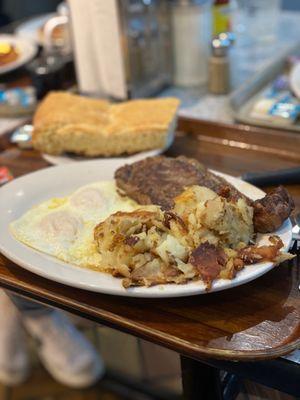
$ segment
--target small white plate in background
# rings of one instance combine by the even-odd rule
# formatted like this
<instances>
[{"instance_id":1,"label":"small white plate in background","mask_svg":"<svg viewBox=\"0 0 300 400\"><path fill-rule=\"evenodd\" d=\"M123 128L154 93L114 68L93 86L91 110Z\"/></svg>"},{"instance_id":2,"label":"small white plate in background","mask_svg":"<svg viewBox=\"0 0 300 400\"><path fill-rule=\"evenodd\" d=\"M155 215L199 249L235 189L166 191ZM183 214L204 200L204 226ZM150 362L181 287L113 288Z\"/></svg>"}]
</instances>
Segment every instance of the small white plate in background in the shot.
<instances>
[{"instance_id":1,"label":"small white plate in background","mask_svg":"<svg viewBox=\"0 0 300 400\"><path fill-rule=\"evenodd\" d=\"M300 98L300 63L296 63L292 68L291 72L290 73L290 86L293 92L299 100Z\"/></svg>"},{"instance_id":2,"label":"small white plate in background","mask_svg":"<svg viewBox=\"0 0 300 400\"><path fill-rule=\"evenodd\" d=\"M42 46L43 44L42 36L40 34L40 30L49 19L57 15L56 13L49 13L41 15L32 18L22 23L16 28L15 32L17 36L21 38L25 38L34 42Z\"/></svg>"},{"instance_id":3,"label":"small white plate in background","mask_svg":"<svg viewBox=\"0 0 300 400\"><path fill-rule=\"evenodd\" d=\"M37 45L32 41L26 38L22 38L12 35L4 34L0 34L0 42L8 43L16 47L17 51L19 52L19 56L16 60L1 66L0 67L0 75L14 70L24 65L30 61L36 54L38 49Z\"/></svg>"}]
</instances>

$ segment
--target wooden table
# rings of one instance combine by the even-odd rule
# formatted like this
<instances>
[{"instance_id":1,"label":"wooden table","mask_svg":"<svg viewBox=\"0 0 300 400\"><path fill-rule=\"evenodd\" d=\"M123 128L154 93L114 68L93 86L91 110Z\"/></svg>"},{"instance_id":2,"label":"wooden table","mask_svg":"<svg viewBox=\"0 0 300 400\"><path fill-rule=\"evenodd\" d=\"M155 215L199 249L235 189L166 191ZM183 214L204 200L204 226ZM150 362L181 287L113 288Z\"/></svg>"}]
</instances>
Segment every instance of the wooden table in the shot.
<instances>
[{"instance_id":1,"label":"wooden table","mask_svg":"<svg viewBox=\"0 0 300 400\"><path fill-rule=\"evenodd\" d=\"M172 349L182 356L183 383L186 399L208 399L221 398L216 369L204 365L209 364L218 368L219 363L226 367L226 361L254 361L271 359L289 353L300 345L299 257L288 263L284 263L257 280L227 291L192 297L173 299L138 299L96 294L55 283L26 271L0 255L0 286L27 297L68 311L97 322L131 334ZM292 167L300 164L300 135L243 126L230 126L186 119L180 119L175 143L166 153L171 156L183 154L197 158L210 167L236 176L248 171L258 171ZM7 137L1 137L0 142L0 165L7 165L16 176L48 166L35 151L23 151L10 145ZM297 211L300 212L300 184L288 187L295 199ZM300 383L296 383L296 387L300 390ZM202 360L201 364L192 360Z\"/></svg>"}]
</instances>

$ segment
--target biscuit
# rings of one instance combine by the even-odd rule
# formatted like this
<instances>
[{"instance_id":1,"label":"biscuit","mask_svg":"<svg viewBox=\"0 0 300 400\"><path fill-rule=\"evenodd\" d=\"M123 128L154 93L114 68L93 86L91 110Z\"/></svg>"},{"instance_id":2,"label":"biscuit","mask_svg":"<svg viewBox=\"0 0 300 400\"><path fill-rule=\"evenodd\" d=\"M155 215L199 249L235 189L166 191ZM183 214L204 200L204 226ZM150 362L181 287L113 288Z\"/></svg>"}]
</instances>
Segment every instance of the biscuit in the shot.
<instances>
[{"instance_id":1,"label":"biscuit","mask_svg":"<svg viewBox=\"0 0 300 400\"><path fill-rule=\"evenodd\" d=\"M175 129L176 113L180 100L174 98L140 100L133 100L116 104L112 104L106 101L84 97L64 92L52 92L42 101L35 114L33 121L34 128L33 137L33 145L36 149L49 154L57 155L67 152L89 156L115 156L123 154L129 154L164 147L167 143L169 136Z\"/></svg>"}]
</instances>

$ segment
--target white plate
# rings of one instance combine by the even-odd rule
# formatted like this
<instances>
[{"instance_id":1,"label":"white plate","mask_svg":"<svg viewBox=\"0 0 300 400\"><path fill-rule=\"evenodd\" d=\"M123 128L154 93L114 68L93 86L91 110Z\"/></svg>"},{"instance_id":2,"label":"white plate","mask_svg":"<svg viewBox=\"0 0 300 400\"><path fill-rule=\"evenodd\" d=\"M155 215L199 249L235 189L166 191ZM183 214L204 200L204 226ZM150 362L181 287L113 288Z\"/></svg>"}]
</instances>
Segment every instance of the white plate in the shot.
<instances>
[{"instance_id":1,"label":"white plate","mask_svg":"<svg viewBox=\"0 0 300 400\"><path fill-rule=\"evenodd\" d=\"M34 273L57 282L92 291L123 296L144 297L175 297L202 294L206 293L204 285L199 281L181 285L172 284L155 286L149 288L141 287L126 289L122 287L121 280L104 273L97 272L67 264L30 248L14 239L10 233L8 227L11 222L18 218L34 205L53 197L64 196L72 192L80 186L96 181L112 179L114 175L114 171L123 164L123 160L104 160L102 161L87 161L68 165L51 167L26 175L11 182L0 188L0 205L1 213L0 236L0 251L6 256L17 264ZM271 269L274 264L267 262L245 267L233 280L216 280L213 284L211 292L218 291L234 287L250 281L262 275ZM232 183L241 191L253 199L261 198L265 194L259 189L236 178L221 174ZM276 233L284 243L286 251L289 247L291 242L291 224L288 219ZM261 243L269 236L263 234L257 242Z\"/></svg>"},{"instance_id":2,"label":"white plate","mask_svg":"<svg viewBox=\"0 0 300 400\"><path fill-rule=\"evenodd\" d=\"M0 42L7 42L12 45L16 46L20 54L18 58L14 61L0 67L0 74L6 73L14 70L20 67L28 62L36 55L37 51L37 45L31 41L25 38L20 38L13 35L1 34L0 37Z\"/></svg>"},{"instance_id":3,"label":"white plate","mask_svg":"<svg viewBox=\"0 0 300 400\"><path fill-rule=\"evenodd\" d=\"M96 161L101 162L102 160L107 161L107 160L121 162L124 164L127 162L129 163L140 160L147 157L150 157L162 154L166 149L156 149L154 150L137 153L133 155L130 155L122 157L107 158L103 159L91 158L90 161ZM87 161L87 157L68 155L56 156L42 153L42 157L48 162L53 165L57 165L68 164L79 162L83 162Z\"/></svg>"},{"instance_id":4,"label":"white plate","mask_svg":"<svg viewBox=\"0 0 300 400\"><path fill-rule=\"evenodd\" d=\"M298 64L295 64L291 71L290 76L290 86L293 92L297 97L299 100L300 98L300 63L296 63Z\"/></svg>"},{"instance_id":5,"label":"white plate","mask_svg":"<svg viewBox=\"0 0 300 400\"><path fill-rule=\"evenodd\" d=\"M42 46L43 44L41 36L39 34L39 29L51 18L57 15L56 13L47 13L49 14L45 14L35 17L34 17L22 23L16 28L15 32L19 37L26 38Z\"/></svg>"}]
</instances>

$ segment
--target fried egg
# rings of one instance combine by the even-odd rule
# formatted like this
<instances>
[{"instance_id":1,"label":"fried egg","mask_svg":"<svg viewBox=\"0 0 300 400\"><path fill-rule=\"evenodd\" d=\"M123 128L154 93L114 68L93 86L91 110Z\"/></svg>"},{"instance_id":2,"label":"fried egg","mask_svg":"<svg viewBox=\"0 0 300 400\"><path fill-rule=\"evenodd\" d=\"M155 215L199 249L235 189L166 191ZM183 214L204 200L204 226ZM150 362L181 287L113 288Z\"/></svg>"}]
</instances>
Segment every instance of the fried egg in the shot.
<instances>
[{"instance_id":1,"label":"fried egg","mask_svg":"<svg viewBox=\"0 0 300 400\"><path fill-rule=\"evenodd\" d=\"M94 183L81 187L68 196L61 198L53 198L38 205L33 207L17 220L9 226L14 237L21 242L35 249L57 258L68 263L99 270L103 270L101 256L98 252L94 240L94 228L98 223L103 221L112 214L118 211L132 211L140 207L136 202L126 197L122 197L118 194L114 181L104 181Z\"/></svg>"}]
</instances>

